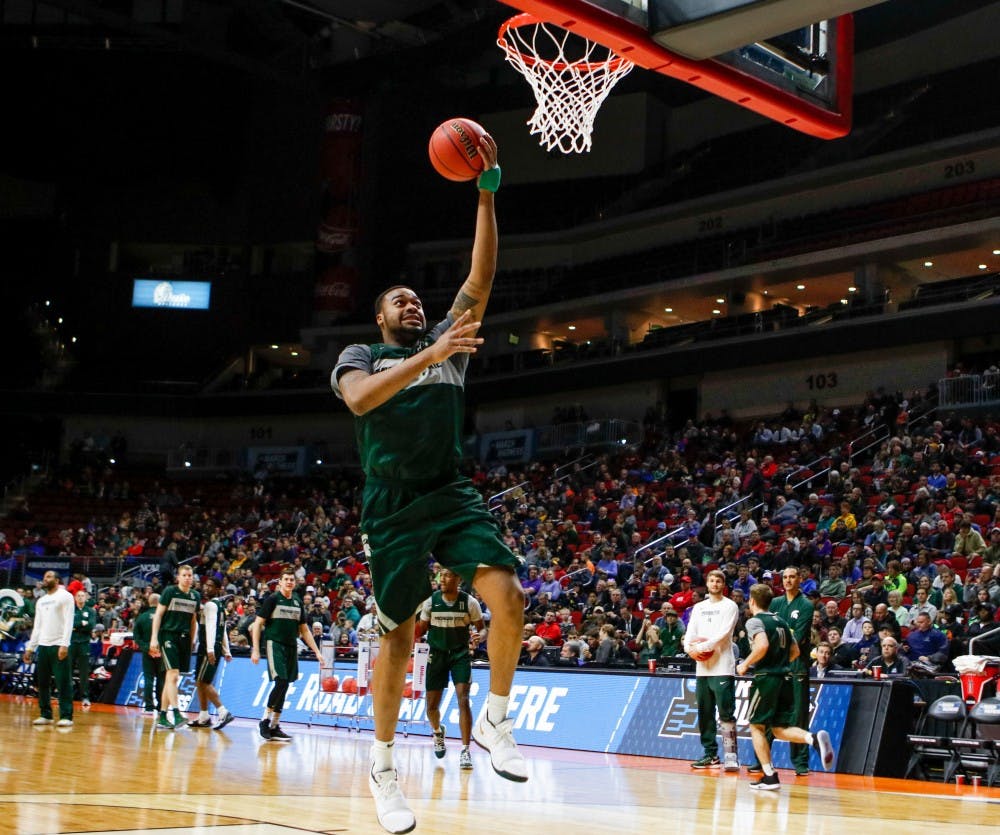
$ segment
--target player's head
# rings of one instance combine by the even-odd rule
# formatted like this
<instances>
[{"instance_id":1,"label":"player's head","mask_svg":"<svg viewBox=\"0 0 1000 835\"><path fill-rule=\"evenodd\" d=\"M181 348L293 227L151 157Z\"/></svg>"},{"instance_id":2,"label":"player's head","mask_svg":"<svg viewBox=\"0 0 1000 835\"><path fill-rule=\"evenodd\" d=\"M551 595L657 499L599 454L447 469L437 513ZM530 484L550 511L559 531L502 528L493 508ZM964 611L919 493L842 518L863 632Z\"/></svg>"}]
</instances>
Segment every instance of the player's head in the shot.
<instances>
[{"instance_id":1,"label":"player's head","mask_svg":"<svg viewBox=\"0 0 1000 835\"><path fill-rule=\"evenodd\" d=\"M413 343L426 331L426 321L422 305L416 293L406 285L394 285L381 293L377 298L375 304L375 319L385 341L408 345Z\"/></svg>"},{"instance_id":2,"label":"player's head","mask_svg":"<svg viewBox=\"0 0 1000 835\"><path fill-rule=\"evenodd\" d=\"M53 590L59 586L60 582L59 575L54 571L45 571L42 581L42 587L48 591Z\"/></svg>"},{"instance_id":3,"label":"player's head","mask_svg":"<svg viewBox=\"0 0 1000 835\"><path fill-rule=\"evenodd\" d=\"M177 585L186 591L190 588L193 582L193 571L190 565L181 565L177 571Z\"/></svg>"},{"instance_id":4,"label":"player's head","mask_svg":"<svg viewBox=\"0 0 1000 835\"><path fill-rule=\"evenodd\" d=\"M450 594L454 594L458 589L460 579L458 575L450 570L445 568L441 571L440 578L440 584L441 590Z\"/></svg>"},{"instance_id":5,"label":"player's head","mask_svg":"<svg viewBox=\"0 0 1000 835\"><path fill-rule=\"evenodd\" d=\"M203 592L206 599L213 599L219 595L219 582L213 577L207 577L203 583Z\"/></svg>"},{"instance_id":6,"label":"player's head","mask_svg":"<svg viewBox=\"0 0 1000 835\"><path fill-rule=\"evenodd\" d=\"M768 611L771 602L773 598L773 593L772 589L768 584L758 583L750 587L750 603L751 609L754 613Z\"/></svg>"},{"instance_id":7,"label":"player's head","mask_svg":"<svg viewBox=\"0 0 1000 835\"><path fill-rule=\"evenodd\" d=\"M295 570L290 566L285 566L282 570L278 582L278 589L288 597L294 589L296 582Z\"/></svg>"},{"instance_id":8,"label":"player's head","mask_svg":"<svg viewBox=\"0 0 1000 835\"><path fill-rule=\"evenodd\" d=\"M726 587L726 580L724 572L715 568L706 575L706 586L709 593L714 596L722 595Z\"/></svg>"}]
</instances>

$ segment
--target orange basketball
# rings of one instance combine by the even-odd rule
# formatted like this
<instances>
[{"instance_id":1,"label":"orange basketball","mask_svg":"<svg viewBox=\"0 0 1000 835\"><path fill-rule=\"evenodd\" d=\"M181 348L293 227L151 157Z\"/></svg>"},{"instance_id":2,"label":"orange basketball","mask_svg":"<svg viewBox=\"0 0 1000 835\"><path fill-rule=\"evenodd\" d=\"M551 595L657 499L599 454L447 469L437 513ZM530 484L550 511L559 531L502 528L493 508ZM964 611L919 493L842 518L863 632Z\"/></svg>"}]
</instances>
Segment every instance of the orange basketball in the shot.
<instances>
[{"instance_id":1,"label":"orange basketball","mask_svg":"<svg viewBox=\"0 0 1000 835\"><path fill-rule=\"evenodd\" d=\"M404 698L413 698L413 689L412 682L408 681L404 686L402 694Z\"/></svg>"},{"instance_id":2,"label":"orange basketball","mask_svg":"<svg viewBox=\"0 0 1000 835\"><path fill-rule=\"evenodd\" d=\"M697 652L692 654L692 657L699 662L705 662L712 658L713 654L713 651L705 651L703 652ZM691 642L692 646L700 641L701 639L697 637L692 637Z\"/></svg>"},{"instance_id":3,"label":"orange basketball","mask_svg":"<svg viewBox=\"0 0 1000 835\"><path fill-rule=\"evenodd\" d=\"M433 167L444 178L454 181L468 181L476 178L482 171L484 166L483 159L479 151L479 143L485 131L483 127L471 120L463 118L453 118L444 122L435 129L430 139L428 151Z\"/></svg>"},{"instance_id":4,"label":"orange basketball","mask_svg":"<svg viewBox=\"0 0 1000 835\"><path fill-rule=\"evenodd\" d=\"M322 690L326 692L337 692L339 685L339 679L336 675L324 678L321 681Z\"/></svg>"},{"instance_id":5,"label":"orange basketball","mask_svg":"<svg viewBox=\"0 0 1000 835\"><path fill-rule=\"evenodd\" d=\"M358 687L356 679L354 677L348 676L343 681L341 688L342 692L350 694L356 694L358 691Z\"/></svg>"}]
</instances>

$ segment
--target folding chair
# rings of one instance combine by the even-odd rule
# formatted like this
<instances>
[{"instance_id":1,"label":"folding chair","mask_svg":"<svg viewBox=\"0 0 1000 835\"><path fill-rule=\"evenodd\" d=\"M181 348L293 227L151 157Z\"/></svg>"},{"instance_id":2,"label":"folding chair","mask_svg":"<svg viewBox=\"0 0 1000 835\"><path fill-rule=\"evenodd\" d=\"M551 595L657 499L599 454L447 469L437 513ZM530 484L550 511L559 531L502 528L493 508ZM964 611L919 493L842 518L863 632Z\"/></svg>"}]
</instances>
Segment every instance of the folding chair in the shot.
<instances>
[{"instance_id":1,"label":"folding chair","mask_svg":"<svg viewBox=\"0 0 1000 835\"><path fill-rule=\"evenodd\" d=\"M930 780L930 770L940 769L943 782L948 782L957 769L957 756L951 746L952 738L960 735L967 718L966 706L961 696L949 695L938 698L930 705L918 721L916 732L906 737L912 751L903 778L913 775L918 779ZM943 732L930 734L931 729Z\"/></svg>"},{"instance_id":2,"label":"folding chair","mask_svg":"<svg viewBox=\"0 0 1000 835\"><path fill-rule=\"evenodd\" d=\"M989 697L981 700L969 711L961 736L951 739L951 747L956 760L956 770L960 767L967 775L970 771L984 774L988 788L1000 779L1000 700L996 697Z\"/></svg>"}]
</instances>

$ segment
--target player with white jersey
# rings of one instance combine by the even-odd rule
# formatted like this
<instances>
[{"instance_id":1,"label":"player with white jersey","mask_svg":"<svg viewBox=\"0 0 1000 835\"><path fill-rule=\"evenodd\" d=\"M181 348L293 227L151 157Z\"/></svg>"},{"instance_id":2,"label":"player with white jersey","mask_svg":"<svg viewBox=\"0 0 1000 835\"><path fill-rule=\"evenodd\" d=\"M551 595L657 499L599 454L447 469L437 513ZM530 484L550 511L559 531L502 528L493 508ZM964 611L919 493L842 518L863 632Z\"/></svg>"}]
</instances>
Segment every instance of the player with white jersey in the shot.
<instances>
[{"instance_id":1,"label":"player with white jersey","mask_svg":"<svg viewBox=\"0 0 1000 835\"><path fill-rule=\"evenodd\" d=\"M732 638L739 614L738 606L724 595L726 584L724 572L714 569L706 577L707 597L693 607L684 639L684 649L696 662L696 695L699 717L699 727L704 756L690 764L693 769L704 769L720 765L718 754L716 710L721 721L725 761L724 766L727 771L739 771L736 740L735 707L735 658L732 647Z\"/></svg>"}]
</instances>

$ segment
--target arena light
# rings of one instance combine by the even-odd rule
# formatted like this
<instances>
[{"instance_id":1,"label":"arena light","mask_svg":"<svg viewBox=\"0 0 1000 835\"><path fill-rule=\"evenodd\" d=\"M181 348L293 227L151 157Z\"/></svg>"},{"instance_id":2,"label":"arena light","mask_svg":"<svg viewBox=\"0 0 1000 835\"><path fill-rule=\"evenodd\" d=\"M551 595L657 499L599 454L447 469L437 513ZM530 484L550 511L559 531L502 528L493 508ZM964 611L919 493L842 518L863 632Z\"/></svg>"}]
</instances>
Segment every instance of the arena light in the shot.
<instances>
[{"instance_id":1,"label":"arena light","mask_svg":"<svg viewBox=\"0 0 1000 835\"><path fill-rule=\"evenodd\" d=\"M576 330L576 326L574 325L569 325L567 330L574 331Z\"/></svg>"},{"instance_id":2,"label":"arena light","mask_svg":"<svg viewBox=\"0 0 1000 835\"><path fill-rule=\"evenodd\" d=\"M992 252L993 255L1000 255L1000 249L994 249ZM48 305L48 302L46 302L46 305Z\"/></svg>"},{"instance_id":3,"label":"arena light","mask_svg":"<svg viewBox=\"0 0 1000 835\"><path fill-rule=\"evenodd\" d=\"M805 285L803 284L799 284L795 286L797 290L801 291L805 290Z\"/></svg>"},{"instance_id":4,"label":"arena light","mask_svg":"<svg viewBox=\"0 0 1000 835\"><path fill-rule=\"evenodd\" d=\"M673 312L673 308L671 307L666 307L665 309L664 307L664 312L668 313L672 313Z\"/></svg>"},{"instance_id":5,"label":"arena light","mask_svg":"<svg viewBox=\"0 0 1000 835\"><path fill-rule=\"evenodd\" d=\"M323 460L321 458L317 458L315 461L315 462L317 466L321 466L323 464Z\"/></svg>"},{"instance_id":6,"label":"arena light","mask_svg":"<svg viewBox=\"0 0 1000 835\"><path fill-rule=\"evenodd\" d=\"M925 268L929 268L933 266L933 262L931 261L926 261L925 260L924 265Z\"/></svg>"},{"instance_id":7,"label":"arena light","mask_svg":"<svg viewBox=\"0 0 1000 835\"><path fill-rule=\"evenodd\" d=\"M183 461L185 469L186 468L190 468L192 465L190 461L188 460Z\"/></svg>"},{"instance_id":8,"label":"arena light","mask_svg":"<svg viewBox=\"0 0 1000 835\"><path fill-rule=\"evenodd\" d=\"M713 315L720 315L721 313L722 312L718 309L713 309L712 312Z\"/></svg>"},{"instance_id":9,"label":"arena light","mask_svg":"<svg viewBox=\"0 0 1000 835\"><path fill-rule=\"evenodd\" d=\"M717 304L723 304L725 303L725 299L723 298L717 298L716 301Z\"/></svg>"},{"instance_id":10,"label":"arena light","mask_svg":"<svg viewBox=\"0 0 1000 835\"><path fill-rule=\"evenodd\" d=\"M108 460L111 465L115 465L117 463L115 458L109 458Z\"/></svg>"},{"instance_id":11,"label":"arena light","mask_svg":"<svg viewBox=\"0 0 1000 835\"><path fill-rule=\"evenodd\" d=\"M857 287L853 286L848 286L848 291L849 293L853 293L857 292Z\"/></svg>"},{"instance_id":12,"label":"arena light","mask_svg":"<svg viewBox=\"0 0 1000 835\"><path fill-rule=\"evenodd\" d=\"M979 264L978 267L979 270L984 270L988 269L988 265L984 264Z\"/></svg>"}]
</instances>

